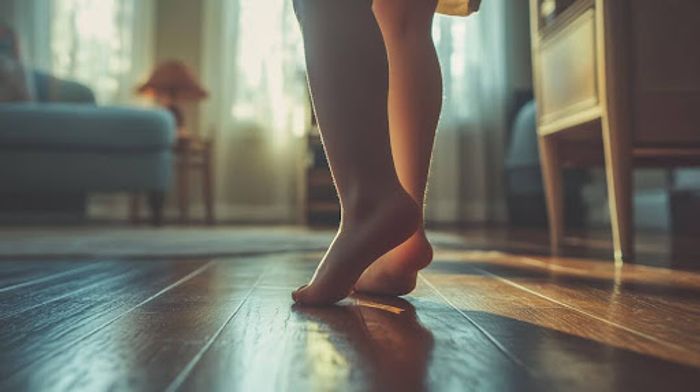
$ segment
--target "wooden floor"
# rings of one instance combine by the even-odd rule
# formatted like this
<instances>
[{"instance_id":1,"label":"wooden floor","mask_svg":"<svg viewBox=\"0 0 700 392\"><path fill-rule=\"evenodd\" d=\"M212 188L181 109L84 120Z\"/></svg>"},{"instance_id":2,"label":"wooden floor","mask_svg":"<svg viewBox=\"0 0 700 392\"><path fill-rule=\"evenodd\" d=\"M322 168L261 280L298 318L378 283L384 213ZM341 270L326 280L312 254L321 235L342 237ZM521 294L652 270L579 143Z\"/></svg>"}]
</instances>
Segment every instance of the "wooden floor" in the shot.
<instances>
[{"instance_id":1,"label":"wooden floor","mask_svg":"<svg viewBox=\"0 0 700 392\"><path fill-rule=\"evenodd\" d=\"M418 291L404 299L355 297L334 307L313 309L292 306L289 292L307 279L320 255L287 253L212 260L170 260L0 261L0 391L100 391L104 390L263 391L471 391L546 390L583 391L700 390L700 274L629 265L617 270L608 262L512 255L493 251L441 251L432 266L421 274Z\"/></svg>"}]
</instances>

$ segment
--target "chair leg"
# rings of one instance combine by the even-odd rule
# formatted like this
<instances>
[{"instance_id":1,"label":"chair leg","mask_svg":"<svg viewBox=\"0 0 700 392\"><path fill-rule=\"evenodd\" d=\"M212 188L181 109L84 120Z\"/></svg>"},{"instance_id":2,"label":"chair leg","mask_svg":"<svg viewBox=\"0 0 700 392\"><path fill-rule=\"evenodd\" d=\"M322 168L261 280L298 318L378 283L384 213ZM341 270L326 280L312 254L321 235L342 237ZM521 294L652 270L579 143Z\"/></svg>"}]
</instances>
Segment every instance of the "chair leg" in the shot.
<instances>
[{"instance_id":1,"label":"chair leg","mask_svg":"<svg viewBox=\"0 0 700 392\"><path fill-rule=\"evenodd\" d=\"M189 223L189 191L190 162L189 151L186 149L181 152L179 159L180 160L177 167L178 197L178 203L180 218L180 223Z\"/></svg>"},{"instance_id":2,"label":"chair leg","mask_svg":"<svg viewBox=\"0 0 700 392\"><path fill-rule=\"evenodd\" d=\"M165 201L165 192L159 191L156 191L149 193L148 198L149 202L149 206L151 210L151 221L154 226L161 226L163 223L163 212Z\"/></svg>"},{"instance_id":3,"label":"chair leg","mask_svg":"<svg viewBox=\"0 0 700 392\"><path fill-rule=\"evenodd\" d=\"M552 136L539 136L540 156L543 180L545 189L548 217L550 236L550 245L552 255L558 255L559 253L564 234L564 210L563 205L564 201L563 197L563 174L561 168L559 168L559 161L556 141L552 139Z\"/></svg>"}]
</instances>

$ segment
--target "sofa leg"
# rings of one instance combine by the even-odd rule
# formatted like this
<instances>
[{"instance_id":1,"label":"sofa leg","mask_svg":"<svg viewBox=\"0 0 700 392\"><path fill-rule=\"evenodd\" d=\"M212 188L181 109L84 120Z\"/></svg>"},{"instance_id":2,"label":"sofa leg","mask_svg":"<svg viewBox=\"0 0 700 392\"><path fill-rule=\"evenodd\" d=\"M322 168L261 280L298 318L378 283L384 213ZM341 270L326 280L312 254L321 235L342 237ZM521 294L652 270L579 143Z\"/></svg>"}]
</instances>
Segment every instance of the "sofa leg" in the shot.
<instances>
[{"instance_id":1,"label":"sofa leg","mask_svg":"<svg viewBox=\"0 0 700 392\"><path fill-rule=\"evenodd\" d=\"M151 221L154 226L161 226L163 223L163 212L165 201L165 192L157 191L149 193L148 198L149 202L149 206L151 210Z\"/></svg>"}]
</instances>

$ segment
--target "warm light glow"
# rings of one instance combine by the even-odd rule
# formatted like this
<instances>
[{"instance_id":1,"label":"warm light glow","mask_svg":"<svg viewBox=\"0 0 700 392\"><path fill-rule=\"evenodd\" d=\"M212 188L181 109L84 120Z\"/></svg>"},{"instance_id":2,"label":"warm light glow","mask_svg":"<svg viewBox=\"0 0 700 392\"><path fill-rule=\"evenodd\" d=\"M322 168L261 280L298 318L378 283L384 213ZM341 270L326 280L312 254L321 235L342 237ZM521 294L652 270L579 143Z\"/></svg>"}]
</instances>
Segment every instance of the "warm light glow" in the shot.
<instances>
[{"instance_id":1,"label":"warm light glow","mask_svg":"<svg viewBox=\"0 0 700 392\"><path fill-rule=\"evenodd\" d=\"M476 18L458 18L441 15L436 15L433 27L433 37L439 55L445 82L444 87L444 96L445 100L443 105L442 122L448 121L453 122L467 122L478 115L477 109L479 105L467 104L467 100L473 96L474 81L481 77L479 71L483 65L483 54L481 54L481 41L469 38L480 36L478 30L479 26Z\"/></svg>"},{"instance_id":2,"label":"warm light glow","mask_svg":"<svg viewBox=\"0 0 700 392\"><path fill-rule=\"evenodd\" d=\"M348 379L350 372L349 360L344 356L342 352L336 348L334 343L331 339L331 334L324 332L324 325L311 321L307 321L305 327L307 334L307 348L308 355L311 361L311 370L310 379L319 390L331 390L326 388L337 385L339 380Z\"/></svg>"},{"instance_id":3,"label":"warm light glow","mask_svg":"<svg viewBox=\"0 0 700 392\"><path fill-rule=\"evenodd\" d=\"M131 71L133 57L132 38L133 30L122 28L122 21L134 18L134 0L52 0L53 13L51 29L52 71L58 76L71 78L89 84L94 90L100 101L112 101L119 90L122 77Z\"/></svg>"},{"instance_id":4,"label":"warm light glow","mask_svg":"<svg viewBox=\"0 0 700 392\"><path fill-rule=\"evenodd\" d=\"M406 310L399 307L393 306L372 301L363 299L357 299L357 305L364 307L371 308L388 312L397 315L402 313Z\"/></svg>"},{"instance_id":5,"label":"warm light glow","mask_svg":"<svg viewBox=\"0 0 700 392\"><path fill-rule=\"evenodd\" d=\"M303 134L308 126L309 103L306 90L305 73L302 39L292 8L292 2L288 0L240 0L239 29L233 39L237 42L237 70L241 75L235 88L235 102L231 109L231 114L237 122L258 124L260 129L267 129L279 136Z\"/></svg>"}]
</instances>

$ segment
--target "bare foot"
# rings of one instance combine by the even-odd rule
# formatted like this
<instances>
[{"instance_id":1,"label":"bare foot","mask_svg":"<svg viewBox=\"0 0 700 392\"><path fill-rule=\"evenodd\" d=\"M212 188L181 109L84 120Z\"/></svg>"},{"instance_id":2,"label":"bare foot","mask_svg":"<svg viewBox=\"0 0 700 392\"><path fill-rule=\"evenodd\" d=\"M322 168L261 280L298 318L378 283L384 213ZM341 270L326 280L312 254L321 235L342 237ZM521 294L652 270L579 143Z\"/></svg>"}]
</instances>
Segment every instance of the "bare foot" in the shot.
<instances>
[{"instance_id":1,"label":"bare foot","mask_svg":"<svg viewBox=\"0 0 700 392\"><path fill-rule=\"evenodd\" d=\"M402 243L414 233L419 225L420 209L409 195L401 190L365 202L362 208L354 208L353 212L344 214L339 231L317 269L309 284L298 289L291 295L295 301L303 304L314 305L332 304L348 296L363 271L382 255Z\"/></svg>"},{"instance_id":2,"label":"bare foot","mask_svg":"<svg viewBox=\"0 0 700 392\"><path fill-rule=\"evenodd\" d=\"M428 266L433 259L433 250L425 234L425 230L421 227L417 232L406 241L380 258L363 273L355 286L356 291L367 294L397 296L405 295L415 290L418 271Z\"/></svg>"}]
</instances>

